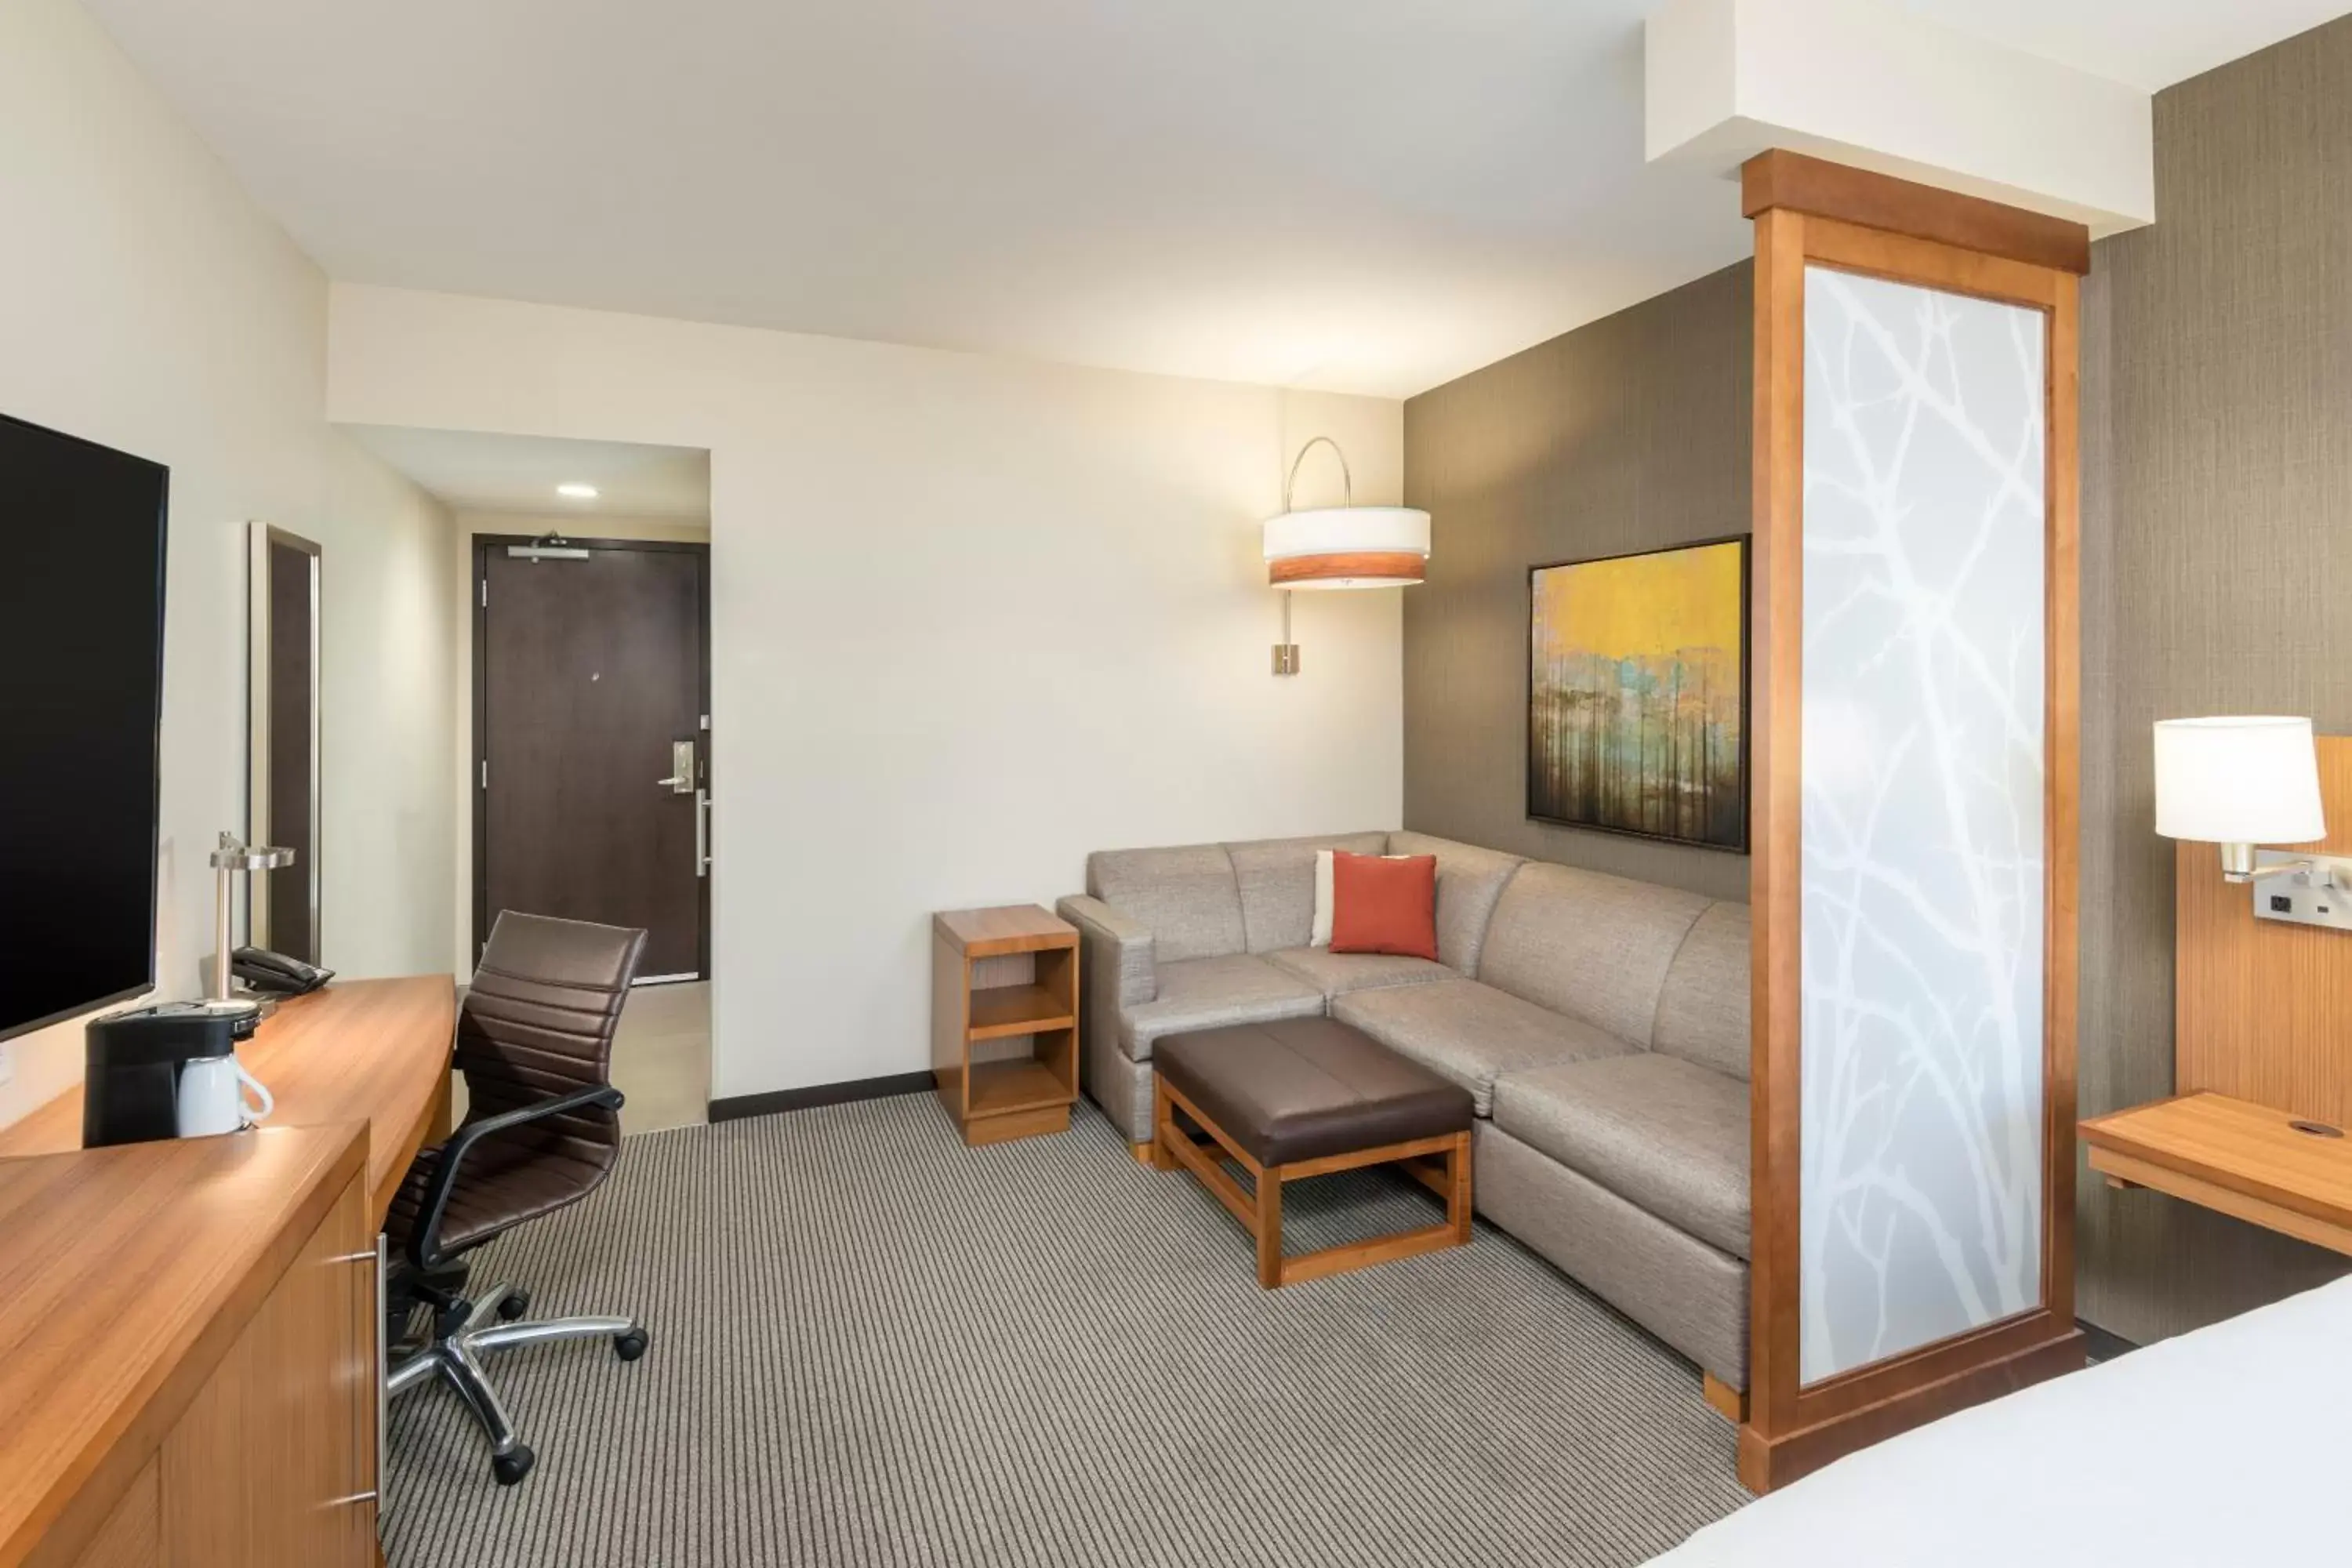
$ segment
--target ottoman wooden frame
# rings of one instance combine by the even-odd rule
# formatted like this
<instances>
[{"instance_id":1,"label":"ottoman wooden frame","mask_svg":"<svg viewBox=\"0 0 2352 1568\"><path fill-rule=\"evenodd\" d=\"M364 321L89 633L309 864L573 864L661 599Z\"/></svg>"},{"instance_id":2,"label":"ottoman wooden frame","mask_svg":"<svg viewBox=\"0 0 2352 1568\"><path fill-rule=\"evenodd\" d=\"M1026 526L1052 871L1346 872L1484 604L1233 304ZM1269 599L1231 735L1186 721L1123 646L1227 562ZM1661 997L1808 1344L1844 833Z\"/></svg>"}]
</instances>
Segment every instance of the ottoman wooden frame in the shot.
<instances>
[{"instance_id":1,"label":"ottoman wooden frame","mask_svg":"<svg viewBox=\"0 0 2352 1568\"><path fill-rule=\"evenodd\" d=\"M1270 1166L1261 1164L1155 1069L1151 1165L1160 1170L1187 1169L1235 1216L1255 1239L1259 1284L1272 1289L1460 1246L1471 1241L1473 1215L1470 1133L1465 1131ZM1396 1163L1446 1203L1446 1218L1443 1223L1286 1258L1283 1251L1282 1191L1286 1183L1383 1163ZM1255 1193L1245 1192L1221 1163L1229 1157L1252 1174ZM1178 1110L1209 1135L1212 1143L1196 1142L1175 1121Z\"/></svg>"}]
</instances>

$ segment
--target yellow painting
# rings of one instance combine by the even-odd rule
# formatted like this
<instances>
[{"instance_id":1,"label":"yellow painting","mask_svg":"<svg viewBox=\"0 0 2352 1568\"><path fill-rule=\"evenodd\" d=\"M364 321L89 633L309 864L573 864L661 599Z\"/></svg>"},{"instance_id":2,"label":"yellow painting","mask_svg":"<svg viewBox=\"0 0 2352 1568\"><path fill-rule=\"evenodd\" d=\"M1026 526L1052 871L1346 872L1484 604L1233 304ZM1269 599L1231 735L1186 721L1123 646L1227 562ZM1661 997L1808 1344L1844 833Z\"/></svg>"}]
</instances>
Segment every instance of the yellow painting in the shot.
<instances>
[{"instance_id":1,"label":"yellow painting","mask_svg":"<svg viewBox=\"0 0 2352 1568\"><path fill-rule=\"evenodd\" d=\"M1747 541L1732 539L1645 553L1536 568L1530 574L1532 601L1528 772L1528 813L1532 817L1737 850L1747 847L1745 752Z\"/></svg>"}]
</instances>

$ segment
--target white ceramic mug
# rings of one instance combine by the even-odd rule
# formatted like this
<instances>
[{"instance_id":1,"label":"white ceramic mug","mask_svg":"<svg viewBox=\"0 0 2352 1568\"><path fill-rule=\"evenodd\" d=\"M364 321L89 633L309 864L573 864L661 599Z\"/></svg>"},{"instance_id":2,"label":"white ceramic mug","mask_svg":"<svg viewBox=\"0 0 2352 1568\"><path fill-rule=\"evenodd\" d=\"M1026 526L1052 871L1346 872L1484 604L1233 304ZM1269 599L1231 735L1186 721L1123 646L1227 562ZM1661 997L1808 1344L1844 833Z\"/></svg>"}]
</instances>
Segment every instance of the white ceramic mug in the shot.
<instances>
[{"instance_id":1,"label":"white ceramic mug","mask_svg":"<svg viewBox=\"0 0 2352 1568\"><path fill-rule=\"evenodd\" d=\"M194 1137L231 1132L265 1119L274 1108L274 1100L266 1088L243 1068L234 1056L189 1060L182 1067L177 1086L175 1126L179 1137Z\"/></svg>"}]
</instances>

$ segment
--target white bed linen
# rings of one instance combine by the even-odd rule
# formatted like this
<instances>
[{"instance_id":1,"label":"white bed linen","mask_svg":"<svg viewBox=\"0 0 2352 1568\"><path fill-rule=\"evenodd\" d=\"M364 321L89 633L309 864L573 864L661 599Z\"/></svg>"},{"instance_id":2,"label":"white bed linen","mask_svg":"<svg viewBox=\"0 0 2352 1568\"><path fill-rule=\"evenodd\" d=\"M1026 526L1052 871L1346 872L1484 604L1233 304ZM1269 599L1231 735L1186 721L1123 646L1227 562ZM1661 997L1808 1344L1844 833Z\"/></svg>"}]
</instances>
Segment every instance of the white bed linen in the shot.
<instances>
[{"instance_id":1,"label":"white bed linen","mask_svg":"<svg viewBox=\"0 0 2352 1568\"><path fill-rule=\"evenodd\" d=\"M1847 1458L1697 1532L1681 1547L1654 1560L1654 1568L2003 1568L2114 1563L2140 1568L2250 1568L2352 1562L2345 1500L2352 1486L2352 1278L1963 1412Z\"/></svg>"}]
</instances>

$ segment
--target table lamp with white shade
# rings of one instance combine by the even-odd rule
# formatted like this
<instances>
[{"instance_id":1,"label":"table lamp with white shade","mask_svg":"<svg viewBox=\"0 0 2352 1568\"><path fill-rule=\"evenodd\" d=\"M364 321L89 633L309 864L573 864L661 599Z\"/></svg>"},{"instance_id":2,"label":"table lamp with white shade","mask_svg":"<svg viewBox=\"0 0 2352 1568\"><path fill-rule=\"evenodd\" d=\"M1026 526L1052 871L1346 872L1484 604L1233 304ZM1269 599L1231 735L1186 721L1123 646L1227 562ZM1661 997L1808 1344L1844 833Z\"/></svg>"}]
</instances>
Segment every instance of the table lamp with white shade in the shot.
<instances>
[{"instance_id":1,"label":"table lamp with white shade","mask_svg":"<svg viewBox=\"0 0 2352 1568\"><path fill-rule=\"evenodd\" d=\"M2312 843L2326 837L2312 723L2308 718L2269 716L2218 716L2160 721L2154 724L2156 832L2168 837L2217 844L2225 880L2235 883L2313 869L2308 859L2257 865L2256 846Z\"/></svg>"}]
</instances>

